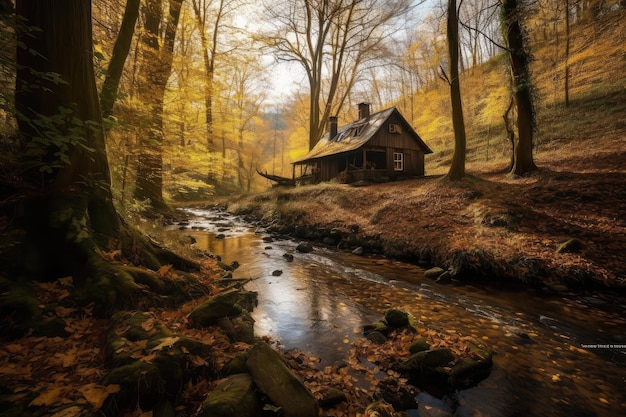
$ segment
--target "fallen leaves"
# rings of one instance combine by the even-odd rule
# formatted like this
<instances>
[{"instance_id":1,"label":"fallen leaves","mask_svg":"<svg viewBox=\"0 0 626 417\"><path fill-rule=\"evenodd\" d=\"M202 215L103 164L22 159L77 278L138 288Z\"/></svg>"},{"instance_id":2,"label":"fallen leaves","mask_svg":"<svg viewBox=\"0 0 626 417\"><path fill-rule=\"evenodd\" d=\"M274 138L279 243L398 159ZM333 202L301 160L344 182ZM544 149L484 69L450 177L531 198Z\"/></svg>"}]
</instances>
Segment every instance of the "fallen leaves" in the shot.
<instances>
[{"instance_id":1,"label":"fallen leaves","mask_svg":"<svg viewBox=\"0 0 626 417\"><path fill-rule=\"evenodd\" d=\"M78 388L78 390L83 396L95 409L99 409L103 406L104 402L109 395L116 393L120 391L120 386L113 384L106 386L99 385L94 383L91 383Z\"/></svg>"}]
</instances>

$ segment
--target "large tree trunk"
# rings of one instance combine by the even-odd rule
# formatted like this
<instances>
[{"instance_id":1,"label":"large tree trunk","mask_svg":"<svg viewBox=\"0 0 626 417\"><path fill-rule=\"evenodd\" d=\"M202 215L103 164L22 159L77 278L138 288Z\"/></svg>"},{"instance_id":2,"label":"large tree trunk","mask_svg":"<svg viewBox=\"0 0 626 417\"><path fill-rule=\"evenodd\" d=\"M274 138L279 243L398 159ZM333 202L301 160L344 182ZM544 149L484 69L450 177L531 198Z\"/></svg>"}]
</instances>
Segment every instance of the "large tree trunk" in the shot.
<instances>
[{"instance_id":1,"label":"large tree trunk","mask_svg":"<svg viewBox=\"0 0 626 417\"><path fill-rule=\"evenodd\" d=\"M127 2L119 33L114 46L111 59L108 66L105 80L102 87L101 98L102 115L105 119L111 115L114 103L117 97L118 89L125 62L129 52L139 11L140 0L127 0Z\"/></svg>"},{"instance_id":2,"label":"large tree trunk","mask_svg":"<svg viewBox=\"0 0 626 417\"><path fill-rule=\"evenodd\" d=\"M112 202L110 176L92 58L91 3L80 0L67 0L62 8L53 0L18 0L15 5L18 18L22 23L17 30L17 71L15 101L18 118L22 161L22 181L11 200L14 235L12 245L1 254L0 265L10 279L54 279L71 276L78 298L86 302L94 302L103 312L124 305L142 289L134 281L140 276L147 282L149 272L106 262L103 253L118 253L155 270L161 266L161 261L181 265L184 260L158 248L127 227L118 216ZM1 210L8 210L5 203Z\"/></svg>"},{"instance_id":3,"label":"large tree trunk","mask_svg":"<svg viewBox=\"0 0 626 417\"><path fill-rule=\"evenodd\" d=\"M112 202L109 171L92 59L91 3L78 0L70 0L66 7L58 7L53 0L39 1L17 1L17 14L26 22L18 30L18 41L26 46L17 50L16 106L22 145L30 160L25 162L30 167L25 174L29 181L41 189L41 199L33 209L41 227L57 229L56 233L62 233L76 219L90 223L80 227L91 227L93 231L104 236L114 236L119 228L119 221ZM74 208L71 216L58 217L70 206L70 201ZM43 155L33 162L32 155L39 148ZM80 234L83 230L75 229L75 233Z\"/></svg>"},{"instance_id":4,"label":"large tree trunk","mask_svg":"<svg viewBox=\"0 0 626 417\"><path fill-rule=\"evenodd\" d=\"M449 78L453 125L454 130L455 142L453 157L449 171L447 175L450 180L460 180L465 174L466 137L460 88L458 61L459 47L458 16L456 4L456 0L448 0L448 7L447 30L449 60L449 69L450 73Z\"/></svg>"},{"instance_id":5,"label":"large tree trunk","mask_svg":"<svg viewBox=\"0 0 626 417\"><path fill-rule=\"evenodd\" d=\"M164 99L166 87L172 69L174 43L182 4L182 0L174 0L170 1L169 13L161 49L160 27L162 18L161 5L161 0L150 0L145 9L145 34L143 38L145 58L143 64L143 70L145 74L144 84L140 90L142 94L142 99L149 109L148 117L149 121L148 129L142 136L139 144L141 155L138 161L136 189L134 195L138 200L149 200L151 208L157 210L168 210L163 197L163 145L164 141L163 120Z\"/></svg>"},{"instance_id":6,"label":"large tree trunk","mask_svg":"<svg viewBox=\"0 0 626 417\"><path fill-rule=\"evenodd\" d=\"M526 49L523 34L520 23L520 9L517 0L503 0L502 5L502 16L505 38L508 46L515 102L517 109L517 121L518 135L516 139L514 153L514 162L511 173L517 175L525 175L537 169L533 159L534 111L531 92L531 85L529 69L529 60L530 55Z\"/></svg>"}]
</instances>

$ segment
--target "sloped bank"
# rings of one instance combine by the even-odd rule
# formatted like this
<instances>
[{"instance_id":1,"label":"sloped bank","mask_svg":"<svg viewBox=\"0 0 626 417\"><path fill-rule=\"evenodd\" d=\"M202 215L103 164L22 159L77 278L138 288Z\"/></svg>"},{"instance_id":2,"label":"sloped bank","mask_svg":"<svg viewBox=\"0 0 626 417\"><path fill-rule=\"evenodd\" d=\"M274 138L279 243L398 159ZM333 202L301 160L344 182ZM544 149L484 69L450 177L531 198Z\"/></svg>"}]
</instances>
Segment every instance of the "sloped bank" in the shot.
<instances>
[{"instance_id":1,"label":"sloped bank","mask_svg":"<svg viewBox=\"0 0 626 417\"><path fill-rule=\"evenodd\" d=\"M321 243L342 249L377 254L417 264L426 268L439 267L444 271L441 279L480 280L491 283L518 284L556 291L591 289L624 289L624 282L614 280L603 266L585 260L581 255L589 245L580 239L571 239L574 231L541 216L527 207L498 194L499 186L487 185L481 179L472 179L452 185L436 179L406 181L400 185L375 185L359 188L336 184L273 190L260 195L243 197L228 204L227 211L241 215L274 233ZM562 244L573 240L579 244L569 247Z\"/></svg>"}]
</instances>

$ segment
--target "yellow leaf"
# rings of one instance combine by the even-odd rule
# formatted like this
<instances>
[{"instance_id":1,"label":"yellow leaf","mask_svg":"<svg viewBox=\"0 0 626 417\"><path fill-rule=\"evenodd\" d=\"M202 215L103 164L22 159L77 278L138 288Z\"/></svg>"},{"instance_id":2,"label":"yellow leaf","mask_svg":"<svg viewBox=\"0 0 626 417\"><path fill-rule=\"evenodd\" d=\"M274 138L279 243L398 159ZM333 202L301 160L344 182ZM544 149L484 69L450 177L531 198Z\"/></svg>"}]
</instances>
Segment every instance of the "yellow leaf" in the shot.
<instances>
[{"instance_id":1,"label":"yellow leaf","mask_svg":"<svg viewBox=\"0 0 626 417\"><path fill-rule=\"evenodd\" d=\"M57 401L59 396L63 390L63 387L58 387L56 388L48 389L39 394L28 406L49 406L53 404Z\"/></svg>"},{"instance_id":2,"label":"yellow leaf","mask_svg":"<svg viewBox=\"0 0 626 417\"><path fill-rule=\"evenodd\" d=\"M173 266L174 265L165 265L161 267L160 267L157 273L159 276L164 277L169 273Z\"/></svg>"},{"instance_id":3,"label":"yellow leaf","mask_svg":"<svg viewBox=\"0 0 626 417\"><path fill-rule=\"evenodd\" d=\"M189 358L192 364L197 367L201 366L205 366L209 364L202 358L196 355L189 355Z\"/></svg>"},{"instance_id":4,"label":"yellow leaf","mask_svg":"<svg viewBox=\"0 0 626 417\"><path fill-rule=\"evenodd\" d=\"M4 346L5 350L6 350L10 353L18 353L22 351L23 347L22 345L16 344L10 344Z\"/></svg>"},{"instance_id":5,"label":"yellow leaf","mask_svg":"<svg viewBox=\"0 0 626 417\"><path fill-rule=\"evenodd\" d=\"M161 339L161 343L150 350L153 351L157 351L167 347L168 348L174 345L180 338L178 337L168 337Z\"/></svg>"},{"instance_id":6,"label":"yellow leaf","mask_svg":"<svg viewBox=\"0 0 626 417\"><path fill-rule=\"evenodd\" d=\"M81 407L77 406L72 406L67 408L66 408L52 415L51 417L73 417L77 416L81 414Z\"/></svg>"},{"instance_id":7,"label":"yellow leaf","mask_svg":"<svg viewBox=\"0 0 626 417\"><path fill-rule=\"evenodd\" d=\"M154 318L149 318L141 323L141 326L143 330L147 332L151 331L154 327L155 323L156 322Z\"/></svg>"},{"instance_id":8,"label":"yellow leaf","mask_svg":"<svg viewBox=\"0 0 626 417\"><path fill-rule=\"evenodd\" d=\"M120 391L120 385L115 385L103 386L92 383L81 387L77 389L83 396L94 408L98 409L102 407L107 397L111 394Z\"/></svg>"}]
</instances>

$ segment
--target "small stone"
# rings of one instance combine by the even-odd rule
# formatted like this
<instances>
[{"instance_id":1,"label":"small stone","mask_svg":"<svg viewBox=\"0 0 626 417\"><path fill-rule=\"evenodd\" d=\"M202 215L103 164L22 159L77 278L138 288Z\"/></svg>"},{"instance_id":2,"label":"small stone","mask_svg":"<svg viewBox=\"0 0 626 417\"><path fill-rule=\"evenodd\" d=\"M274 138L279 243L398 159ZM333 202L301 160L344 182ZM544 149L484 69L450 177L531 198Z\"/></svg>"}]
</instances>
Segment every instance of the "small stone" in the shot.
<instances>
[{"instance_id":1,"label":"small stone","mask_svg":"<svg viewBox=\"0 0 626 417\"><path fill-rule=\"evenodd\" d=\"M364 254L364 248L362 247L357 247L352 251L352 255L353 254L360 256Z\"/></svg>"},{"instance_id":2,"label":"small stone","mask_svg":"<svg viewBox=\"0 0 626 417\"><path fill-rule=\"evenodd\" d=\"M385 321L388 323L390 327L398 328L399 327L404 327L409 325L409 320L408 313L395 309L389 309L385 314Z\"/></svg>"},{"instance_id":3,"label":"small stone","mask_svg":"<svg viewBox=\"0 0 626 417\"><path fill-rule=\"evenodd\" d=\"M326 409L331 408L338 404L342 402L346 402L347 398L345 393L339 389L333 388L329 388L325 396L319 400L320 407Z\"/></svg>"},{"instance_id":4,"label":"small stone","mask_svg":"<svg viewBox=\"0 0 626 417\"><path fill-rule=\"evenodd\" d=\"M409 351L411 354L424 351L430 350L431 346L427 342L426 338L420 338L415 341L409 346Z\"/></svg>"},{"instance_id":5,"label":"small stone","mask_svg":"<svg viewBox=\"0 0 626 417\"><path fill-rule=\"evenodd\" d=\"M552 291L557 292L565 292L569 291L569 289L566 285L562 284L552 284L547 287Z\"/></svg>"},{"instance_id":6,"label":"small stone","mask_svg":"<svg viewBox=\"0 0 626 417\"><path fill-rule=\"evenodd\" d=\"M442 268L438 267L434 267L424 271L424 277L431 279L435 279L440 277L445 271Z\"/></svg>"},{"instance_id":7,"label":"small stone","mask_svg":"<svg viewBox=\"0 0 626 417\"><path fill-rule=\"evenodd\" d=\"M576 238L572 238L560 244L556 251L558 253L578 253L584 248L584 244L581 240Z\"/></svg>"},{"instance_id":8,"label":"small stone","mask_svg":"<svg viewBox=\"0 0 626 417\"><path fill-rule=\"evenodd\" d=\"M311 244L307 242L301 242L296 248L297 251L303 253L309 253L313 251L314 250Z\"/></svg>"},{"instance_id":9,"label":"small stone","mask_svg":"<svg viewBox=\"0 0 626 417\"><path fill-rule=\"evenodd\" d=\"M282 255L287 261L288 262L292 262L294 260L294 256L292 254L286 253Z\"/></svg>"},{"instance_id":10,"label":"small stone","mask_svg":"<svg viewBox=\"0 0 626 417\"><path fill-rule=\"evenodd\" d=\"M386 342L387 338L384 334L379 331L372 331L367 333L365 337L370 341L377 344L382 344Z\"/></svg>"},{"instance_id":11,"label":"small stone","mask_svg":"<svg viewBox=\"0 0 626 417\"><path fill-rule=\"evenodd\" d=\"M281 270L274 270L272 273L273 276L278 276L282 275L283 271Z\"/></svg>"}]
</instances>

